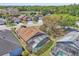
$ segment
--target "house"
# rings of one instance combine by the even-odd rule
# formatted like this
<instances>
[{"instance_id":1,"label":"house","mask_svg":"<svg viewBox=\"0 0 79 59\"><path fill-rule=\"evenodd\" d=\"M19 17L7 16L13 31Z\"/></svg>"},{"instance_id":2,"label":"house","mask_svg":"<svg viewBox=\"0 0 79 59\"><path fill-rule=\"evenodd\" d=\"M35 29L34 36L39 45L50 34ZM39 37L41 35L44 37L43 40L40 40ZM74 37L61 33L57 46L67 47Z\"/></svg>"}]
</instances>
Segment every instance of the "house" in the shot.
<instances>
[{"instance_id":1,"label":"house","mask_svg":"<svg viewBox=\"0 0 79 59\"><path fill-rule=\"evenodd\" d=\"M29 26L33 26L34 22L33 22L32 18L28 18L27 20L27 24L25 25Z\"/></svg>"},{"instance_id":2,"label":"house","mask_svg":"<svg viewBox=\"0 0 79 59\"><path fill-rule=\"evenodd\" d=\"M35 21L34 25L37 26L42 26L43 24L43 16L41 15L36 15L33 17L33 21Z\"/></svg>"},{"instance_id":3,"label":"house","mask_svg":"<svg viewBox=\"0 0 79 59\"><path fill-rule=\"evenodd\" d=\"M21 20L19 18L15 17L13 17L12 20L15 24L19 24Z\"/></svg>"},{"instance_id":4,"label":"house","mask_svg":"<svg viewBox=\"0 0 79 59\"><path fill-rule=\"evenodd\" d=\"M78 27L79 25L79 21L76 21L75 23Z\"/></svg>"},{"instance_id":5,"label":"house","mask_svg":"<svg viewBox=\"0 0 79 59\"><path fill-rule=\"evenodd\" d=\"M0 10L0 14L8 14L14 16L21 14L20 13L18 9L16 8L5 8Z\"/></svg>"},{"instance_id":6,"label":"house","mask_svg":"<svg viewBox=\"0 0 79 59\"><path fill-rule=\"evenodd\" d=\"M34 20L38 22L39 20L43 20L43 16L41 15L35 15L34 18Z\"/></svg>"},{"instance_id":7,"label":"house","mask_svg":"<svg viewBox=\"0 0 79 59\"><path fill-rule=\"evenodd\" d=\"M7 9L1 9L1 14L7 14L7 12L8 14Z\"/></svg>"},{"instance_id":8,"label":"house","mask_svg":"<svg viewBox=\"0 0 79 59\"><path fill-rule=\"evenodd\" d=\"M8 8L6 9L8 14L11 15L15 16L20 14L18 9L16 8Z\"/></svg>"},{"instance_id":9,"label":"house","mask_svg":"<svg viewBox=\"0 0 79 59\"><path fill-rule=\"evenodd\" d=\"M52 48L52 55L59 56L79 56L79 32L74 31L69 33L63 37L59 39L58 40L56 46L55 46L53 50Z\"/></svg>"},{"instance_id":10,"label":"house","mask_svg":"<svg viewBox=\"0 0 79 59\"><path fill-rule=\"evenodd\" d=\"M27 20L29 17L25 15L20 15L18 18L22 20Z\"/></svg>"},{"instance_id":11,"label":"house","mask_svg":"<svg viewBox=\"0 0 79 59\"><path fill-rule=\"evenodd\" d=\"M68 26L66 26L62 29L64 29L69 32L70 32L74 31L79 32L79 30L76 28Z\"/></svg>"},{"instance_id":12,"label":"house","mask_svg":"<svg viewBox=\"0 0 79 59\"><path fill-rule=\"evenodd\" d=\"M0 56L17 56L21 55L22 51L22 48L20 44L14 35L13 35L11 30L5 27L4 27L2 30L0 26Z\"/></svg>"},{"instance_id":13,"label":"house","mask_svg":"<svg viewBox=\"0 0 79 59\"><path fill-rule=\"evenodd\" d=\"M6 22L6 20L2 18L0 18L0 25L4 25Z\"/></svg>"},{"instance_id":14,"label":"house","mask_svg":"<svg viewBox=\"0 0 79 59\"><path fill-rule=\"evenodd\" d=\"M16 29L16 32L17 34L20 38L21 39L26 43L26 46L29 51L33 53L37 53L40 52L40 48L41 49L46 46L43 46L49 43L50 43L51 40L50 39L48 35L40 30L39 28L35 27L27 27L23 26L18 29Z\"/></svg>"},{"instance_id":15,"label":"house","mask_svg":"<svg viewBox=\"0 0 79 59\"><path fill-rule=\"evenodd\" d=\"M0 14L2 14L2 9L0 9Z\"/></svg>"}]
</instances>

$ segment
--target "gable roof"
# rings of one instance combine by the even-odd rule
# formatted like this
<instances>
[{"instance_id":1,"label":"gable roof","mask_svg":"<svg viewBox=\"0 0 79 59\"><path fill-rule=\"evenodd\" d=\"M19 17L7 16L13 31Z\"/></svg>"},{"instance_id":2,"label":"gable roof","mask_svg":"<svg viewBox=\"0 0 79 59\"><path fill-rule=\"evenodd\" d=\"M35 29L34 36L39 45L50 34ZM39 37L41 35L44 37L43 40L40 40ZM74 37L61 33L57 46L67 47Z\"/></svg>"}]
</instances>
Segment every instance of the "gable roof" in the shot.
<instances>
[{"instance_id":1,"label":"gable roof","mask_svg":"<svg viewBox=\"0 0 79 59\"><path fill-rule=\"evenodd\" d=\"M28 40L35 35L40 32L43 33L39 28L35 27L27 27L29 28L25 27L27 28L22 27L20 28L17 30L16 29L16 34L17 32L18 36L21 36L19 37L25 41L29 41Z\"/></svg>"}]
</instances>

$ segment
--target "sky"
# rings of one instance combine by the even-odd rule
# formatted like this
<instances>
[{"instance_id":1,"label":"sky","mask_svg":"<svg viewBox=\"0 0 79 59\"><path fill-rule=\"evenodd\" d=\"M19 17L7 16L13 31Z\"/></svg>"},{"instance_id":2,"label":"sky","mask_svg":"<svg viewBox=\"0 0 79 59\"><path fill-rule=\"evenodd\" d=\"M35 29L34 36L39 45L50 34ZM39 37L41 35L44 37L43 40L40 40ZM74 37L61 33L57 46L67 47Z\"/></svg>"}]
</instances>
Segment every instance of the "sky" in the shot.
<instances>
[{"instance_id":1,"label":"sky","mask_svg":"<svg viewBox=\"0 0 79 59\"><path fill-rule=\"evenodd\" d=\"M25 4L25 6L32 5L30 6L37 5L41 5L46 6L51 5L55 6L64 5L75 4L73 3L78 4L79 4L79 0L0 0L0 5L7 6L16 6L16 5L20 6L24 6Z\"/></svg>"},{"instance_id":2,"label":"sky","mask_svg":"<svg viewBox=\"0 0 79 59\"><path fill-rule=\"evenodd\" d=\"M73 3L0 3L0 6L35 6L36 4L37 6L62 6L62 5L69 5ZM74 3L73 4L74 4Z\"/></svg>"},{"instance_id":3,"label":"sky","mask_svg":"<svg viewBox=\"0 0 79 59\"><path fill-rule=\"evenodd\" d=\"M0 0L0 3L79 3L79 0Z\"/></svg>"},{"instance_id":4,"label":"sky","mask_svg":"<svg viewBox=\"0 0 79 59\"><path fill-rule=\"evenodd\" d=\"M27 6L31 5L32 6L36 5L45 6L49 6L47 5L51 6L49 5L55 6L66 5L75 4L73 3L78 4L79 4L79 0L0 0L0 5L5 6Z\"/></svg>"}]
</instances>

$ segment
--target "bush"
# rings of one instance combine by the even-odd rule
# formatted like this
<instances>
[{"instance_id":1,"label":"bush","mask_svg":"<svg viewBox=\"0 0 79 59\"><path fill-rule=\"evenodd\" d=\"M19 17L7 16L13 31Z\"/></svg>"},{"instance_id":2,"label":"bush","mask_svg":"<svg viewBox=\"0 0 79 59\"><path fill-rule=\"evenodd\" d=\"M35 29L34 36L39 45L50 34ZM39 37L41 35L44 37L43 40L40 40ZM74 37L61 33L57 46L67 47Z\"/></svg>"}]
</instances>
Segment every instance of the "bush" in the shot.
<instances>
[{"instance_id":1,"label":"bush","mask_svg":"<svg viewBox=\"0 0 79 59\"><path fill-rule=\"evenodd\" d=\"M26 50L22 52L22 56L28 56L29 54L30 53Z\"/></svg>"}]
</instances>

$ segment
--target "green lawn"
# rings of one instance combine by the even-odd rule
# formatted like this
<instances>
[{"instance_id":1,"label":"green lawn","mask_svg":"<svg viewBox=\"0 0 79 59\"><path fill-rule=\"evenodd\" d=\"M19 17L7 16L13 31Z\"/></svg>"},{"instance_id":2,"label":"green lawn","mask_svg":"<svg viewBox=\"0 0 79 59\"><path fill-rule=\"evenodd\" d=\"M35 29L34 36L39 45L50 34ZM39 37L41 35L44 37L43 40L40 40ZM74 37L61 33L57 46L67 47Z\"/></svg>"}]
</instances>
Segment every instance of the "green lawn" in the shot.
<instances>
[{"instance_id":1,"label":"green lawn","mask_svg":"<svg viewBox=\"0 0 79 59\"><path fill-rule=\"evenodd\" d=\"M67 17L67 16L71 18L79 18L78 16L73 16L69 14L53 14L50 16L58 16Z\"/></svg>"}]
</instances>

